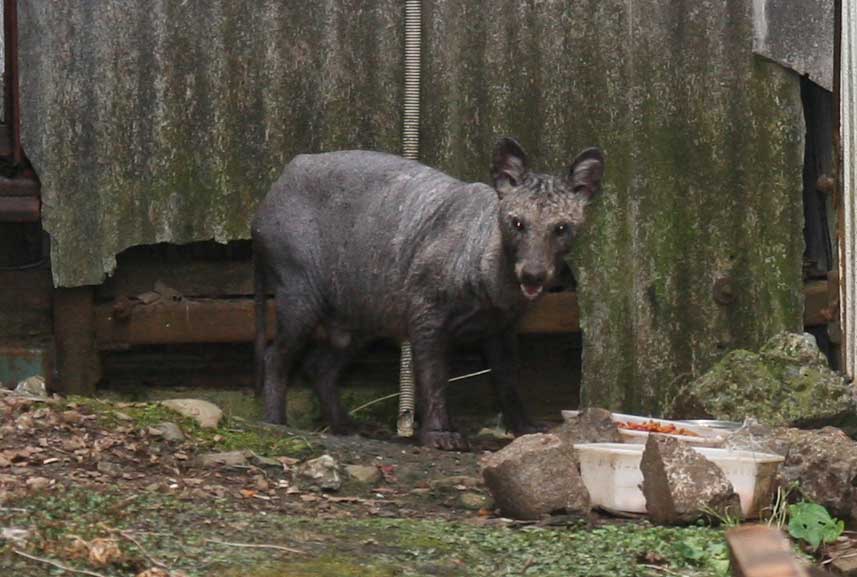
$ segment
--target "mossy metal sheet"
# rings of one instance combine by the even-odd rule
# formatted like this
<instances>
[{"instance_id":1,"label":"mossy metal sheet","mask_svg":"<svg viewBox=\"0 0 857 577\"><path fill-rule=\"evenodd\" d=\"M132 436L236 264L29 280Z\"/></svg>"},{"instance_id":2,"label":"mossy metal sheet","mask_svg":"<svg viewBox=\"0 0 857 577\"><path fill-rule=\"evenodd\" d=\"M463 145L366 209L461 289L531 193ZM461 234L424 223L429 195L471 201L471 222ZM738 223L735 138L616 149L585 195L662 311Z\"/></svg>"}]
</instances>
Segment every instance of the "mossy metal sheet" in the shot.
<instances>
[{"instance_id":1,"label":"mossy metal sheet","mask_svg":"<svg viewBox=\"0 0 857 577\"><path fill-rule=\"evenodd\" d=\"M289 159L297 153L346 148L363 148L398 151L403 60L402 4L394 0L320 0L308 2L217 0L89 0L80 3L33 0L19 3L20 54L23 144L41 179L44 205L44 226L51 235L54 282L59 286L98 284L115 266L115 254L132 245L161 242L181 243L211 239L223 241L248 237L253 208Z\"/></svg>"},{"instance_id":2,"label":"mossy metal sheet","mask_svg":"<svg viewBox=\"0 0 857 577\"><path fill-rule=\"evenodd\" d=\"M656 414L682 383L699 375L729 348L756 348L777 331L801 329L801 293L803 120L797 75L752 55L752 9L750 0L698 1L425 0L425 97L422 148L425 160L464 178L485 179L492 145L498 135L518 136L539 167L561 170L582 147L600 145L607 154L605 193L593 206L575 256L584 339L583 404ZM713 299L715 281L730 278L734 302L722 306Z\"/></svg>"}]
</instances>

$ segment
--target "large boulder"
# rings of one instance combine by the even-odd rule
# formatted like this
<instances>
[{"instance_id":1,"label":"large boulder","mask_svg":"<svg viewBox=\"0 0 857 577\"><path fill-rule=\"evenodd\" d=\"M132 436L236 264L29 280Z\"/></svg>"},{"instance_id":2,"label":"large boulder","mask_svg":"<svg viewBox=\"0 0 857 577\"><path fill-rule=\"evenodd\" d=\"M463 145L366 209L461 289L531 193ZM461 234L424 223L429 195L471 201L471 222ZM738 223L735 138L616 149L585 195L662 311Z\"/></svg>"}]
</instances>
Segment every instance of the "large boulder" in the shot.
<instances>
[{"instance_id":1,"label":"large boulder","mask_svg":"<svg viewBox=\"0 0 857 577\"><path fill-rule=\"evenodd\" d=\"M769 425L778 426L838 419L855 412L854 390L847 385L842 377L828 367L825 357L818 349L812 336L808 334L780 333L769 340L758 353L744 350L736 350L729 353L708 372L689 385L689 393L695 405L708 415L718 419L742 421L745 417L752 416Z\"/></svg>"},{"instance_id":2,"label":"large boulder","mask_svg":"<svg viewBox=\"0 0 857 577\"><path fill-rule=\"evenodd\" d=\"M162 405L196 421L203 428L216 428L219 424L222 418L223 414L222 410L216 405L208 401L197 399L171 399L160 401Z\"/></svg>"},{"instance_id":3,"label":"large boulder","mask_svg":"<svg viewBox=\"0 0 857 577\"><path fill-rule=\"evenodd\" d=\"M590 508L590 498L581 478L572 446L563 442L559 436L550 434L533 434L519 437L500 451L488 455L482 459L482 472L485 483L502 514L512 518L530 520L538 519L555 512L588 514Z\"/></svg>"},{"instance_id":4,"label":"large boulder","mask_svg":"<svg viewBox=\"0 0 857 577\"><path fill-rule=\"evenodd\" d=\"M663 435L651 434L648 438L640 465L643 476L642 490L646 500L646 509L653 521L663 524L688 524L707 514L712 514L722 517L739 517L741 512L739 497L721 469L680 440Z\"/></svg>"},{"instance_id":5,"label":"large boulder","mask_svg":"<svg viewBox=\"0 0 857 577\"><path fill-rule=\"evenodd\" d=\"M797 483L801 495L807 500L824 506L835 516L857 518L857 443L840 430L832 427L826 427L819 430L804 430L793 428L769 428L756 424L748 424L728 438L728 446L733 448L769 452L782 455L785 459L778 475L779 486L789 487Z\"/></svg>"}]
</instances>

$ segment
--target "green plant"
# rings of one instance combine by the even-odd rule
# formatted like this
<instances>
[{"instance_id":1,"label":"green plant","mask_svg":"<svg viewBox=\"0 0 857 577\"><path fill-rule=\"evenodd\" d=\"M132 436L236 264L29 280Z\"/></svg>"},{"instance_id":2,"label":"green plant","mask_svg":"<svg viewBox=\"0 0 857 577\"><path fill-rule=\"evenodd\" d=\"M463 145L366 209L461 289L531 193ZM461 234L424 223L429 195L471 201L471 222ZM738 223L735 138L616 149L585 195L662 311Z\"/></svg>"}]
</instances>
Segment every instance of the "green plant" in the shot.
<instances>
[{"instance_id":1,"label":"green plant","mask_svg":"<svg viewBox=\"0 0 857 577\"><path fill-rule=\"evenodd\" d=\"M785 526L788 518L789 508L789 499L793 491L799 491L798 483L792 483L786 486L778 486L774 503L763 511L769 513L767 521L767 525L781 529Z\"/></svg>"},{"instance_id":2,"label":"green plant","mask_svg":"<svg viewBox=\"0 0 857 577\"><path fill-rule=\"evenodd\" d=\"M821 545L833 542L844 532L844 521L833 518L823 506L813 503L801 502L789 506L789 518L788 531L793 538L805 541L816 551Z\"/></svg>"}]
</instances>

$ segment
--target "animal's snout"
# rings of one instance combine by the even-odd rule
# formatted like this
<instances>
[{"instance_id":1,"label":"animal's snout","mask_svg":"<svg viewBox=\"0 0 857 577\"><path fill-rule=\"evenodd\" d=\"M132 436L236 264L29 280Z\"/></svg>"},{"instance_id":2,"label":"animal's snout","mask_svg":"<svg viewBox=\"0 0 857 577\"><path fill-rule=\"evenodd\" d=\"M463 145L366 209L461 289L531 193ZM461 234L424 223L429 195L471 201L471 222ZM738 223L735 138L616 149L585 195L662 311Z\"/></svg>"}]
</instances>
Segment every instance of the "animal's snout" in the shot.
<instances>
[{"instance_id":1,"label":"animal's snout","mask_svg":"<svg viewBox=\"0 0 857 577\"><path fill-rule=\"evenodd\" d=\"M530 286L535 287L544 285L547 277L547 271L544 269L523 269L520 281L526 286Z\"/></svg>"},{"instance_id":2,"label":"animal's snout","mask_svg":"<svg viewBox=\"0 0 857 577\"><path fill-rule=\"evenodd\" d=\"M522 268L519 278L521 283L520 287L525 297L530 300L536 299L542 292L545 284L548 278L548 271L543 268Z\"/></svg>"}]
</instances>

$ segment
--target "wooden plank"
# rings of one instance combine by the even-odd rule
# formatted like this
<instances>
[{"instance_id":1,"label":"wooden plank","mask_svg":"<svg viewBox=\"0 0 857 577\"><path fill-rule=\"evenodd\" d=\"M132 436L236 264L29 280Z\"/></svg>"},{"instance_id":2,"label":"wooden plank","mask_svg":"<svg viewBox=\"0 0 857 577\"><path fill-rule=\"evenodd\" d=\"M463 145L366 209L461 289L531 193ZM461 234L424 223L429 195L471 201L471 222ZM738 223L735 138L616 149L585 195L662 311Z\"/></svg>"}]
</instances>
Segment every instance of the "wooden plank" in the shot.
<instances>
[{"instance_id":1,"label":"wooden plank","mask_svg":"<svg viewBox=\"0 0 857 577\"><path fill-rule=\"evenodd\" d=\"M99 348L114 348L126 345L237 342L249 342L253 340L255 323L253 299L218 299L198 300L187 299L178 302L158 303L133 307L125 318L119 318L110 303L96 306L96 338ZM268 306L270 338L274 325L273 302L269 301Z\"/></svg>"},{"instance_id":2,"label":"wooden plank","mask_svg":"<svg viewBox=\"0 0 857 577\"><path fill-rule=\"evenodd\" d=\"M252 299L238 298L234 299L187 299L177 302L159 302L154 304L134 306L125 316L117 314L112 304L101 304L96 306L96 338L99 349L116 348L128 345L196 343L205 342L251 342L254 336L254 304ZM574 293L553 293L546 296L523 321L520 330L525 333L544 332L572 332L578 329L576 309L569 314L568 308L577 305ZM275 324L273 301L268 301L268 337L272 336Z\"/></svg>"},{"instance_id":3,"label":"wooden plank","mask_svg":"<svg viewBox=\"0 0 857 577\"><path fill-rule=\"evenodd\" d=\"M212 342L249 342L253 340L254 322L253 302L251 298L209 299L187 299L177 302L167 302L133 307L126 318L119 318L110 302L96 306L96 334L99 347L109 348L141 344L166 344ZM518 332L526 334L570 333L579 331L579 313L576 294L572 292L547 293L521 321ZM187 282L164 283L184 294L188 291L209 292L211 279L196 281L178 274L179 269L189 274L195 265L185 265L160 276L149 270L146 274L117 280L117 284L106 293L117 292L139 294L151 290L155 278L179 280L186 278ZM827 306L827 282L819 281L807 285L807 320L812 323L825 324L824 310ZM225 291L252 291L248 284L246 263L229 263L223 286ZM269 302L269 328L274 326L273 307ZM206 266L210 272L219 269L222 264Z\"/></svg>"},{"instance_id":4,"label":"wooden plank","mask_svg":"<svg viewBox=\"0 0 857 577\"><path fill-rule=\"evenodd\" d=\"M79 394L88 395L94 393L96 384L102 377L100 359L96 346L96 331L93 287L82 287L57 289L54 294L54 332L59 385L61 391L67 394Z\"/></svg>"},{"instance_id":5,"label":"wooden plank","mask_svg":"<svg viewBox=\"0 0 857 577\"><path fill-rule=\"evenodd\" d=\"M791 551L790 542L780 530L764 525L744 525L727 530L726 535L732 566L732 572L735 577L809 577L806 568L796 560Z\"/></svg>"}]
</instances>

